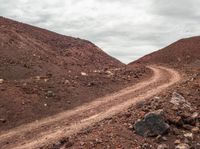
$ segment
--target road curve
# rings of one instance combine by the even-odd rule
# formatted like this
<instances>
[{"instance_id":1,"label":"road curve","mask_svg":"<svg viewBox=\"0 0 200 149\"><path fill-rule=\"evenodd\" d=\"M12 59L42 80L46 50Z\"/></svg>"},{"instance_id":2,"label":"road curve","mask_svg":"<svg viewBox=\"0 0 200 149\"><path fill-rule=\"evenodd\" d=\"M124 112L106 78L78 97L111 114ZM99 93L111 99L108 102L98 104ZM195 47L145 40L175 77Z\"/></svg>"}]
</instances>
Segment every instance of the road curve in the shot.
<instances>
[{"instance_id":1,"label":"road curve","mask_svg":"<svg viewBox=\"0 0 200 149\"><path fill-rule=\"evenodd\" d=\"M6 131L0 132L0 144L1 148L12 149L35 149L45 145L53 143L61 138L76 134L81 130L91 126L100 121L106 118L111 117L116 114L122 112L139 101L147 99L152 97L163 91L170 86L180 81L181 77L178 72L172 69L164 67L158 66L148 66L153 72L153 76L149 79L127 88L117 92L95 100L95 101L85 104L74 109L63 112L56 115L45 118L44 119L27 124L22 125L16 128Z\"/></svg>"}]
</instances>

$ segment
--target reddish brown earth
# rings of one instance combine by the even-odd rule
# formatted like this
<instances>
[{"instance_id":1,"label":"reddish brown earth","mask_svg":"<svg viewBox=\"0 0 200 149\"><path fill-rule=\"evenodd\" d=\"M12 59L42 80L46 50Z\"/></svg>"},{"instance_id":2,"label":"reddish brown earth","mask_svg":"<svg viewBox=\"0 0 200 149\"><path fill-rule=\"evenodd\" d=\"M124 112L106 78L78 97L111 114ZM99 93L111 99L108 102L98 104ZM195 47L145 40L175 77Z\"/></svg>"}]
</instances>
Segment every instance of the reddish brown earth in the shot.
<instances>
[{"instance_id":1,"label":"reddish brown earth","mask_svg":"<svg viewBox=\"0 0 200 149\"><path fill-rule=\"evenodd\" d=\"M137 61L130 64L133 65L145 63L150 64L157 64L170 67L176 69L183 77L182 81L162 92L151 98L146 98L146 100L138 103L134 106L131 107L116 115L109 119L104 120L94 126L82 131L77 135L64 139L60 142L56 143L48 148L53 148L57 146L61 145L63 140L67 140L64 144L70 148L118 148L127 149L131 148L136 149L157 149L159 145L164 144L166 145L168 149L174 149L176 145L175 141L179 140L181 144L182 143L188 144L190 149L200 149L200 131L195 133L192 129L197 128L195 129L200 129L200 65L199 61L200 55L200 37L192 37L192 38L181 40L163 49L143 57ZM133 128L133 126L138 120L143 118L145 114L154 111L162 109L165 112L165 121L170 125L170 129L169 133L163 136L149 138L145 138L141 136L137 135ZM172 97L173 92L176 92L180 94L190 103L192 108L190 110L182 108L183 107L174 108L170 101ZM190 141L184 135L188 133L192 133L193 137ZM198 116L192 121L190 120L195 112Z\"/></svg>"},{"instance_id":2,"label":"reddish brown earth","mask_svg":"<svg viewBox=\"0 0 200 149\"><path fill-rule=\"evenodd\" d=\"M200 128L200 116L197 117L196 122L188 124L185 120L189 117L195 112L200 113L200 69L192 68L186 70L188 71L179 71L183 74L183 80L179 83L158 94L154 97L148 98L144 101L136 103L136 106L132 106L126 110L108 119L102 121L93 126L81 131L79 134L66 138L61 139L61 142L57 142L52 146L46 148L55 148L60 145L61 147L63 139L65 142L66 148L108 148L112 149L116 148L123 149L156 149L161 144L166 144L169 149L175 149L175 145L174 142L179 139L181 143L187 142L191 149L200 149L200 132L196 133L193 133L193 139L188 142L183 135L192 132L192 128L196 127ZM143 118L146 113L162 109L163 109L166 117L166 121L170 124L170 129L169 133L159 138L158 137L146 138L136 134L133 127L137 120ZM192 110L188 112L183 109L173 109L173 105L169 102L171 99L173 91L180 93L185 99L191 103Z\"/></svg>"},{"instance_id":3,"label":"reddish brown earth","mask_svg":"<svg viewBox=\"0 0 200 149\"><path fill-rule=\"evenodd\" d=\"M6 130L20 125L25 123L34 121L63 111L68 110L80 105L91 101L97 98L121 89L128 86L136 83L140 80L144 79L152 72L143 66L126 66L117 60L109 56L96 46L88 41L61 35L42 29L0 17L0 79L4 80L0 85L0 130Z\"/></svg>"},{"instance_id":4,"label":"reddish brown earth","mask_svg":"<svg viewBox=\"0 0 200 149\"><path fill-rule=\"evenodd\" d=\"M198 35L197 37L193 37L184 39L182 39L160 50L152 53L143 57L136 61L132 63L142 63L142 64L146 63L155 64L153 63L160 64L165 64L169 65L178 66L180 67L186 65L193 65L197 67L200 67L200 38Z\"/></svg>"},{"instance_id":5,"label":"reddish brown earth","mask_svg":"<svg viewBox=\"0 0 200 149\"><path fill-rule=\"evenodd\" d=\"M81 130L91 126L107 118L108 119L112 118L112 116L122 112L132 105L133 105L137 102L153 96L181 80L180 74L173 70L163 67L151 66L150 68L153 72L153 76L149 79L115 93L111 94L99 99L97 99L93 102L80 106L70 111L66 111L56 115L28 124L23 125L17 128L12 129L8 131L2 132L0 135L0 146L4 148L26 149L27 148L38 148L52 143L64 137L69 137L77 133Z\"/></svg>"},{"instance_id":6,"label":"reddish brown earth","mask_svg":"<svg viewBox=\"0 0 200 149\"><path fill-rule=\"evenodd\" d=\"M91 43L87 41L61 35L45 30L0 17L0 146L3 148L62 148L113 148L154 149L159 145L164 143L171 149L175 147L174 141L179 139L181 143L186 143L192 148L196 149L200 148L200 132L195 133L191 130L195 127L200 129L200 115L191 122L187 120L195 113L200 113L200 85L200 64L199 60L200 50L200 37L195 37L187 39L181 40L163 49L146 56L126 66L108 55ZM136 134L133 127L137 120L143 118L145 114L159 109L163 109L165 116L165 120L170 126L170 130L168 134L155 138L145 138ZM169 102L174 91L178 92L190 103L192 108L188 111L179 107L176 110ZM193 133L193 140L187 140L183 135L187 133ZM149 69L143 65L156 64Z\"/></svg>"}]
</instances>

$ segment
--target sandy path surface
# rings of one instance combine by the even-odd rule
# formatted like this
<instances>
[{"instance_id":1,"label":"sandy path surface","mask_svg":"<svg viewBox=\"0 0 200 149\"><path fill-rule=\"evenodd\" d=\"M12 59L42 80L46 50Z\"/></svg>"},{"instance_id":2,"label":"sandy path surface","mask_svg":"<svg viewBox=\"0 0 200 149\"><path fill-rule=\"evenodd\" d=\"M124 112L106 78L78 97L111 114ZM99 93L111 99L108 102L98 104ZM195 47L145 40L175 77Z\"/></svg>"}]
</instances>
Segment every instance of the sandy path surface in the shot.
<instances>
[{"instance_id":1,"label":"sandy path surface","mask_svg":"<svg viewBox=\"0 0 200 149\"><path fill-rule=\"evenodd\" d=\"M106 118L112 117L114 115L121 112L140 101L150 98L165 90L165 89L181 80L181 76L175 70L163 67L157 66L148 66L154 72L151 78L135 85L124 89L120 91L106 96L95 100L95 101L85 104L74 109L73 110L65 111L56 115L45 118L38 121L33 122L29 124L22 125L16 128L1 132L0 135L0 147L8 149L12 148L17 149L32 149L38 148L45 145L50 144L64 137L76 134L81 130L91 126L100 121Z\"/></svg>"}]
</instances>

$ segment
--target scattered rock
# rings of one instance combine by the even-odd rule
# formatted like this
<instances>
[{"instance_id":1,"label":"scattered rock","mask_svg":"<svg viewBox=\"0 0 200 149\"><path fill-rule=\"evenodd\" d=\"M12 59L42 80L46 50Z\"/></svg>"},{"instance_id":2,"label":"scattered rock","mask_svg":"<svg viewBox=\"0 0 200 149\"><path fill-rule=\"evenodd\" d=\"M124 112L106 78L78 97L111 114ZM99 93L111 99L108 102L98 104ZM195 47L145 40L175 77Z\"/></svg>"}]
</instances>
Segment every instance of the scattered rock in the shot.
<instances>
[{"instance_id":1,"label":"scattered rock","mask_svg":"<svg viewBox=\"0 0 200 149\"><path fill-rule=\"evenodd\" d=\"M48 82L49 79L44 79L44 82Z\"/></svg>"},{"instance_id":2,"label":"scattered rock","mask_svg":"<svg viewBox=\"0 0 200 149\"><path fill-rule=\"evenodd\" d=\"M197 119L199 115L199 113L198 112L194 112L191 117L193 119Z\"/></svg>"},{"instance_id":3,"label":"scattered rock","mask_svg":"<svg viewBox=\"0 0 200 149\"><path fill-rule=\"evenodd\" d=\"M164 141L167 141L168 140L167 137L162 137L163 142Z\"/></svg>"},{"instance_id":4,"label":"scattered rock","mask_svg":"<svg viewBox=\"0 0 200 149\"><path fill-rule=\"evenodd\" d=\"M161 137L163 136L159 135L156 137L157 142L165 141L169 140L165 137Z\"/></svg>"},{"instance_id":5,"label":"scattered rock","mask_svg":"<svg viewBox=\"0 0 200 149\"><path fill-rule=\"evenodd\" d=\"M86 85L89 87L94 86L96 84L93 82L91 82Z\"/></svg>"},{"instance_id":6,"label":"scattered rock","mask_svg":"<svg viewBox=\"0 0 200 149\"><path fill-rule=\"evenodd\" d=\"M100 70L95 70L92 72L96 73L100 73L102 71Z\"/></svg>"},{"instance_id":7,"label":"scattered rock","mask_svg":"<svg viewBox=\"0 0 200 149\"><path fill-rule=\"evenodd\" d=\"M152 145L148 144L149 143L145 143L141 145L141 148L144 149L152 149L153 148Z\"/></svg>"},{"instance_id":8,"label":"scattered rock","mask_svg":"<svg viewBox=\"0 0 200 149\"><path fill-rule=\"evenodd\" d=\"M65 80L64 84L70 84L70 81L69 80Z\"/></svg>"},{"instance_id":9,"label":"scattered rock","mask_svg":"<svg viewBox=\"0 0 200 149\"><path fill-rule=\"evenodd\" d=\"M23 102L20 104L25 105L25 101L21 101Z\"/></svg>"},{"instance_id":10,"label":"scattered rock","mask_svg":"<svg viewBox=\"0 0 200 149\"><path fill-rule=\"evenodd\" d=\"M82 77L83 76L87 76L87 73L83 72L81 72Z\"/></svg>"},{"instance_id":11,"label":"scattered rock","mask_svg":"<svg viewBox=\"0 0 200 149\"><path fill-rule=\"evenodd\" d=\"M157 142L163 141L162 140L162 136L160 135L159 134L156 138Z\"/></svg>"},{"instance_id":12,"label":"scattered rock","mask_svg":"<svg viewBox=\"0 0 200 149\"><path fill-rule=\"evenodd\" d=\"M192 130L193 126L186 124L182 126L184 127L183 128L187 130Z\"/></svg>"},{"instance_id":13,"label":"scattered rock","mask_svg":"<svg viewBox=\"0 0 200 149\"><path fill-rule=\"evenodd\" d=\"M0 84L3 84L4 83L4 79L0 79Z\"/></svg>"},{"instance_id":14,"label":"scattered rock","mask_svg":"<svg viewBox=\"0 0 200 149\"><path fill-rule=\"evenodd\" d=\"M67 101L68 104L71 104L71 101Z\"/></svg>"},{"instance_id":15,"label":"scattered rock","mask_svg":"<svg viewBox=\"0 0 200 149\"><path fill-rule=\"evenodd\" d=\"M157 111L151 112L145 115L144 119L137 122L136 122L134 126L136 133L145 137L151 137L166 134L169 129L169 125L166 123L165 122L162 116L162 113L160 109L159 111Z\"/></svg>"},{"instance_id":16,"label":"scattered rock","mask_svg":"<svg viewBox=\"0 0 200 149\"><path fill-rule=\"evenodd\" d=\"M166 144L162 144L158 146L157 149L168 149L168 146Z\"/></svg>"},{"instance_id":17,"label":"scattered rock","mask_svg":"<svg viewBox=\"0 0 200 149\"><path fill-rule=\"evenodd\" d=\"M178 145L174 148L177 149L190 149L190 146L187 144L182 143Z\"/></svg>"},{"instance_id":18,"label":"scattered rock","mask_svg":"<svg viewBox=\"0 0 200 149\"><path fill-rule=\"evenodd\" d=\"M95 139L96 143L100 143L104 142L100 139L97 138Z\"/></svg>"},{"instance_id":19,"label":"scattered rock","mask_svg":"<svg viewBox=\"0 0 200 149\"><path fill-rule=\"evenodd\" d=\"M171 101L170 102L176 105L178 105L182 102L185 102L185 98L183 96L176 92L173 92Z\"/></svg>"},{"instance_id":20,"label":"scattered rock","mask_svg":"<svg viewBox=\"0 0 200 149\"><path fill-rule=\"evenodd\" d=\"M47 91L46 96L49 97L53 97L54 95L53 91Z\"/></svg>"},{"instance_id":21,"label":"scattered rock","mask_svg":"<svg viewBox=\"0 0 200 149\"><path fill-rule=\"evenodd\" d=\"M193 139L193 134L191 133L188 133L184 134L184 137L190 141L194 140Z\"/></svg>"},{"instance_id":22,"label":"scattered rock","mask_svg":"<svg viewBox=\"0 0 200 149\"><path fill-rule=\"evenodd\" d=\"M37 79L35 80L40 80L42 78L39 76L34 77Z\"/></svg>"},{"instance_id":23,"label":"scattered rock","mask_svg":"<svg viewBox=\"0 0 200 149\"><path fill-rule=\"evenodd\" d=\"M27 86L27 83L26 82L21 85L26 86Z\"/></svg>"},{"instance_id":24,"label":"scattered rock","mask_svg":"<svg viewBox=\"0 0 200 149\"><path fill-rule=\"evenodd\" d=\"M62 139L58 142L55 144L53 144L52 149L65 149L70 147L73 146L73 143L69 141L68 137L67 139L64 138Z\"/></svg>"},{"instance_id":25,"label":"scattered rock","mask_svg":"<svg viewBox=\"0 0 200 149\"><path fill-rule=\"evenodd\" d=\"M108 76L113 76L114 75L111 71L107 70L106 73Z\"/></svg>"},{"instance_id":26,"label":"scattered rock","mask_svg":"<svg viewBox=\"0 0 200 149\"><path fill-rule=\"evenodd\" d=\"M85 143L81 141L80 144L81 146L85 145Z\"/></svg>"},{"instance_id":27,"label":"scattered rock","mask_svg":"<svg viewBox=\"0 0 200 149\"><path fill-rule=\"evenodd\" d=\"M193 133L196 134L200 132L200 129L198 127L194 127L192 130Z\"/></svg>"},{"instance_id":28,"label":"scattered rock","mask_svg":"<svg viewBox=\"0 0 200 149\"><path fill-rule=\"evenodd\" d=\"M175 140L174 144L177 145L181 144L181 141L179 140Z\"/></svg>"},{"instance_id":29,"label":"scattered rock","mask_svg":"<svg viewBox=\"0 0 200 149\"><path fill-rule=\"evenodd\" d=\"M0 119L1 124L2 123L6 123L6 119Z\"/></svg>"},{"instance_id":30,"label":"scattered rock","mask_svg":"<svg viewBox=\"0 0 200 149\"><path fill-rule=\"evenodd\" d=\"M187 102L183 96L176 92L173 92L172 97L170 101L170 103L174 104L176 106L180 106L184 108L187 108L192 109L191 106L191 105L188 101Z\"/></svg>"}]
</instances>

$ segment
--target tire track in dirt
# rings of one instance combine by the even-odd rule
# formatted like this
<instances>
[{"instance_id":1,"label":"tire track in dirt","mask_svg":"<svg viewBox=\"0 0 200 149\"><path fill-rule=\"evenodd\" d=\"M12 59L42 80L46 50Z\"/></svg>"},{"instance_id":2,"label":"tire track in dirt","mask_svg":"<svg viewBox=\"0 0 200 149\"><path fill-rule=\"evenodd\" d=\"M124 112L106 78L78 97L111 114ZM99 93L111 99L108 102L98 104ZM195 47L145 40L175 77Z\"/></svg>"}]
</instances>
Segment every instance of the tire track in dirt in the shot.
<instances>
[{"instance_id":1,"label":"tire track in dirt","mask_svg":"<svg viewBox=\"0 0 200 149\"><path fill-rule=\"evenodd\" d=\"M118 113L122 112L139 101L144 100L153 96L154 96L170 86L178 82L181 78L178 72L172 69L167 68L158 66L148 66L154 73L152 77L148 80L142 82L117 92L98 99L90 103L85 104L76 108L72 110L66 111L50 117L28 124L23 125L5 132L0 132L0 146L4 148L13 148L17 149L38 148L47 144L50 144L62 138L63 137L73 135L77 133L81 130L91 126L100 121L106 118L108 118Z\"/></svg>"}]
</instances>

